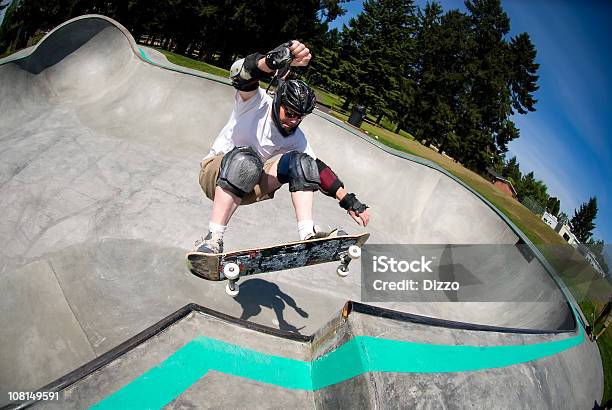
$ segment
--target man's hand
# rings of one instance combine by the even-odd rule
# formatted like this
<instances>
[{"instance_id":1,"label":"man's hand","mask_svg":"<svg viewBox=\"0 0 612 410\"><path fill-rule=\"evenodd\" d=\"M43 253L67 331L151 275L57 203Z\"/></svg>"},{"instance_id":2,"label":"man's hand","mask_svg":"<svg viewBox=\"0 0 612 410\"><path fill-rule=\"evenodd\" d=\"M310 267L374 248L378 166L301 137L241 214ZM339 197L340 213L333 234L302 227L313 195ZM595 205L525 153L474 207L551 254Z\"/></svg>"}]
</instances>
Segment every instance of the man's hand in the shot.
<instances>
[{"instance_id":1,"label":"man's hand","mask_svg":"<svg viewBox=\"0 0 612 410\"><path fill-rule=\"evenodd\" d=\"M302 43L296 40L293 40L290 49L293 59L290 66L304 66L308 65L309 61L311 60L312 56L308 48Z\"/></svg>"},{"instance_id":2,"label":"man's hand","mask_svg":"<svg viewBox=\"0 0 612 410\"><path fill-rule=\"evenodd\" d=\"M339 204L342 208L346 210L355 222L365 227L369 221L369 214L367 210L368 206L360 202L353 193L348 194L344 194Z\"/></svg>"},{"instance_id":3,"label":"man's hand","mask_svg":"<svg viewBox=\"0 0 612 410\"><path fill-rule=\"evenodd\" d=\"M306 66L312 57L308 48L300 42L296 40L292 40L277 47L266 54L265 59L259 60L265 63L265 68L258 65L260 69L269 72L281 69L290 65L293 66Z\"/></svg>"},{"instance_id":4,"label":"man's hand","mask_svg":"<svg viewBox=\"0 0 612 410\"><path fill-rule=\"evenodd\" d=\"M348 212L355 222L362 226L366 227L369 221L369 214L367 208L364 212L360 213L358 213L352 210L349 210Z\"/></svg>"}]
</instances>

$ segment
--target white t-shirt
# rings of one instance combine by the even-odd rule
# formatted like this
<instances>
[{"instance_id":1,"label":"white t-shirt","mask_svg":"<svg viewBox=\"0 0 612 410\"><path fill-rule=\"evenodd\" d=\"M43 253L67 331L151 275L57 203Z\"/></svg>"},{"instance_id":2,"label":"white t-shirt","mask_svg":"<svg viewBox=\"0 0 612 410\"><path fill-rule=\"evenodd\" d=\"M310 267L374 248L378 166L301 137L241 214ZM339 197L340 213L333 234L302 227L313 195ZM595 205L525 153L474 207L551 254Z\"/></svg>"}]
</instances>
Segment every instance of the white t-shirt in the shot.
<instances>
[{"instance_id":1,"label":"white t-shirt","mask_svg":"<svg viewBox=\"0 0 612 410\"><path fill-rule=\"evenodd\" d=\"M205 158L206 159L221 153L227 153L236 146L241 147L247 146L253 148L260 156L264 162L273 157L293 150L305 153L315 159L316 157L302 130L298 128L290 135L286 137L282 135L275 125L271 115L273 104L273 99L263 88L258 88L257 94L248 100L244 102L238 91L234 94L235 104L229 120L214 141L210 151Z\"/></svg>"}]
</instances>

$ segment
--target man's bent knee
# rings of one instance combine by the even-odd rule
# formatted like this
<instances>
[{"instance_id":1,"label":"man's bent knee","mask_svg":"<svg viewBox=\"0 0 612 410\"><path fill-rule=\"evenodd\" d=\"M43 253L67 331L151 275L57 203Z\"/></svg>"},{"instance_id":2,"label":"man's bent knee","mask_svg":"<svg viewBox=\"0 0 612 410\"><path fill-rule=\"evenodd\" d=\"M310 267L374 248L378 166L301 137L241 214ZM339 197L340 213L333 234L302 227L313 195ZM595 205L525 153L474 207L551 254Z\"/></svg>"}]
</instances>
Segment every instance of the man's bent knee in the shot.
<instances>
[{"instance_id":1,"label":"man's bent knee","mask_svg":"<svg viewBox=\"0 0 612 410\"><path fill-rule=\"evenodd\" d=\"M317 165L315 160L307 154L296 151L291 151L284 154L279 160L277 172L277 176L280 183L289 183L289 188L290 192L303 191L314 191L319 189L320 183L320 179Z\"/></svg>"},{"instance_id":2,"label":"man's bent knee","mask_svg":"<svg viewBox=\"0 0 612 410\"><path fill-rule=\"evenodd\" d=\"M229 152L224 156L220 166L219 176L217 181L217 185L240 198L251 192L260 179L263 171L263 162L256 152L252 149L248 147L236 147Z\"/></svg>"}]
</instances>

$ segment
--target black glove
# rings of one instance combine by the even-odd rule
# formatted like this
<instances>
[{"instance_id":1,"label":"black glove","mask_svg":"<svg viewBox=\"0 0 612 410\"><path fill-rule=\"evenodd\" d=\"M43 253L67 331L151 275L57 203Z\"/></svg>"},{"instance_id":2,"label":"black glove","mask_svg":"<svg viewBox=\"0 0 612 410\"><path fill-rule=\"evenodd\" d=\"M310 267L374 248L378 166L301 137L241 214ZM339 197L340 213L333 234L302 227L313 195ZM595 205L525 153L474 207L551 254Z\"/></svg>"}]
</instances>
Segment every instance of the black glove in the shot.
<instances>
[{"instance_id":1,"label":"black glove","mask_svg":"<svg viewBox=\"0 0 612 410\"><path fill-rule=\"evenodd\" d=\"M345 195L339 203L340 207L348 211L352 210L358 215L364 212L369 207L366 205L361 203L356 197L354 193L350 193Z\"/></svg>"},{"instance_id":2,"label":"black glove","mask_svg":"<svg viewBox=\"0 0 612 410\"><path fill-rule=\"evenodd\" d=\"M277 70L290 65L293 58L290 49L291 44L292 46L292 40L285 43L268 52L265 57L265 61L267 66L272 70Z\"/></svg>"}]
</instances>

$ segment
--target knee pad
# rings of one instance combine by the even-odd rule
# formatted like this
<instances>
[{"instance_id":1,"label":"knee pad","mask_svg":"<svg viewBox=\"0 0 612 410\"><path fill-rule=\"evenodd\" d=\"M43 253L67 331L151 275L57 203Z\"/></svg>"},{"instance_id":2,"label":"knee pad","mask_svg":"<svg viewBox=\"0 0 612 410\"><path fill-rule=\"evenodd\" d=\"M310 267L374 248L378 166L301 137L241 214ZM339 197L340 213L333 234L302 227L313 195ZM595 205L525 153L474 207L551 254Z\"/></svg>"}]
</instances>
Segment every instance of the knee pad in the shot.
<instances>
[{"instance_id":1,"label":"knee pad","mask_svg":"<svg viewBox=\"0 0 612 410\"><path fill-rule=\"evenodd\" d=\"M320 183L320 178L318 168L315 160L307 154L296 151L291 151L284 154L279 161L277 174L279 182L284 183L289 183L289 192L304 191L314 191L319 189Z\"/></svg>"},{"instance_id":2,"label":"knee pad","mask_svg":"<svg viewBox=\"0 0 612 410\"><path fill-rule=\"evenodd\" d=\"M219 176L217 181L217 185L226 190L241 198L248 193L251 192L260 179L263 171L263 162L256 152L252 149L248 147L237 147L225 154L221 162Z\"/></svg>"}]
</instances>

